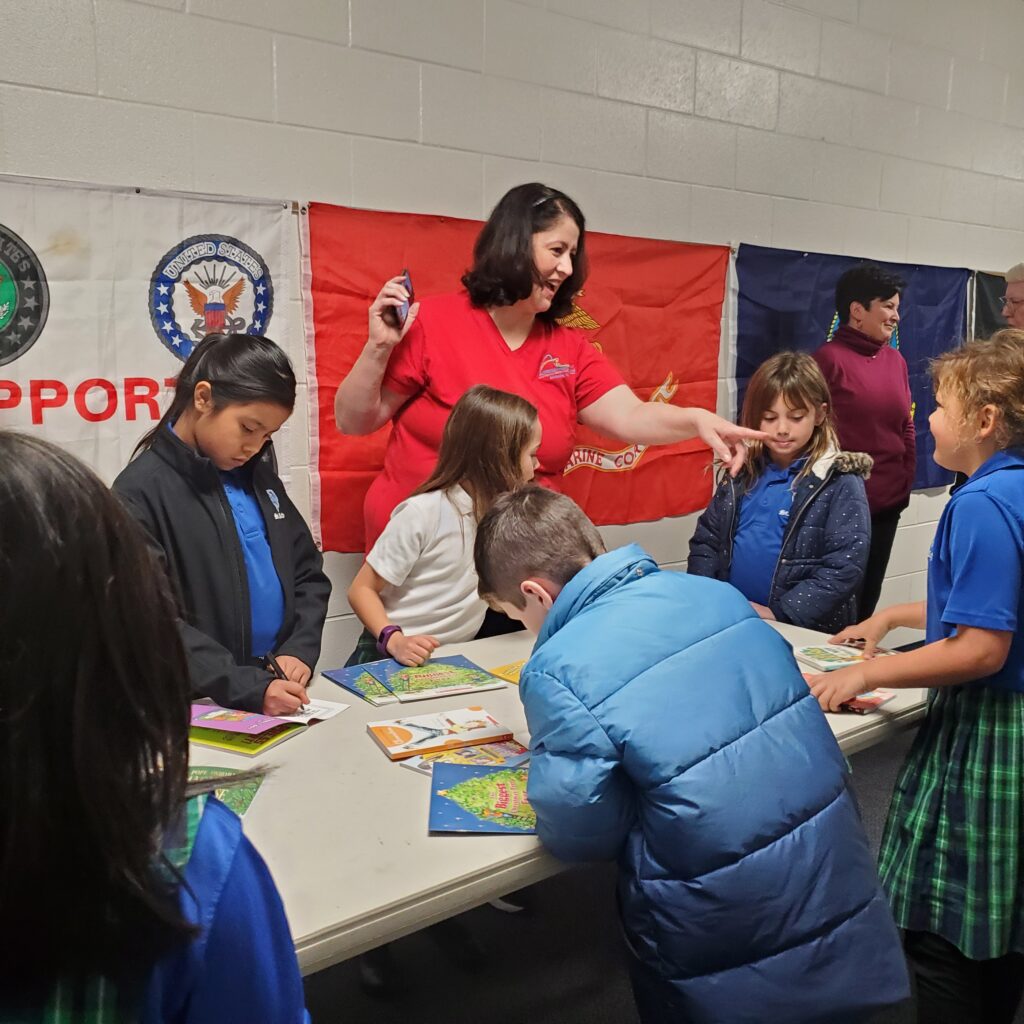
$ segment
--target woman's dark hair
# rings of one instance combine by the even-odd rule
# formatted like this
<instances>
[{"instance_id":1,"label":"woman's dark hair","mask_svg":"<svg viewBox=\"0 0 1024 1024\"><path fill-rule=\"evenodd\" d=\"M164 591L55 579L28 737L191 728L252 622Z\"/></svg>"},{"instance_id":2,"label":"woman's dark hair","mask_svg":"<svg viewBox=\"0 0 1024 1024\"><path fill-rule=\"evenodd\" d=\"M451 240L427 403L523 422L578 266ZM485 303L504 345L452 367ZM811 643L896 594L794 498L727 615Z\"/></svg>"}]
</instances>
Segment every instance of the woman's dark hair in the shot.
<instances>
[{"instance_id":1,"label":"woman's dark hair","mask_svg":"<svg viewBox=\"0 0 1024 1024\"><path fill-rule=\"evenodd\" d=\"M192 403L196 385L203 380L211 385L214 409L218 411L229 405L256 402L267 402L279 405L291 412L295 402L296 383L293 369L287 355L271 339L258 335L213 333L206 336L194 348L179 373L172 402L157 425L147 432L135 448L133 457L151 446L159 431L174 423Z\"/></svg>"},{"instance_id":2,"label":"woman's dark hair","mask_svg":"<svg viewBox=\"0 0 1024 1024\"><path fill-rule=\"evenodd\" d=\"M853 302L858 302L866 308L876 299L885 300L902 293L906 283L900 277L872 263L861 263L846 271L839 279L836 286L835 298L836 308L840 323L848 323L850 315L850 307Z\"/></svg>"},{"instance_id":3,"label":"woman's dark hair","mask_svg":"<svg viewBox=\"0 0 1024 1024\"><path fill-rule=\"evenodd\" d=\"M5 1008L15 1001L38 1007L59 977L75 980L104 975L122 990L141 985L155 959L194 932L178 910L179 879L159 853L166 829L179 818L186 795L189 711L189 673L165 576L151 557L143 532L101 481L80 462L51 443L0 430L0 728L0 916L7 939L0 961L0 990Z\"/></svg>"},{"instance_id":4,"label":"woman's dark hair","mask_svg":"<svg viewBox=\"0 0 1024 1024\"><path fill-rule=\"evenodd\" d=\"M543 322L552 322L571 312L573 299L583 287L588 271L585 241L585 219L578 205L566 194L539 183L530 183L515 187L505 194L495 207L476 240L473 267L461 277L473 305L480 307L506 306L528 297L538 280L533 254L533 235L552 227L561 217L567 216L575 222L579 230L579 237L571 275L562 282L548 310L536 315Z\"/></svg>"}]
</instances>

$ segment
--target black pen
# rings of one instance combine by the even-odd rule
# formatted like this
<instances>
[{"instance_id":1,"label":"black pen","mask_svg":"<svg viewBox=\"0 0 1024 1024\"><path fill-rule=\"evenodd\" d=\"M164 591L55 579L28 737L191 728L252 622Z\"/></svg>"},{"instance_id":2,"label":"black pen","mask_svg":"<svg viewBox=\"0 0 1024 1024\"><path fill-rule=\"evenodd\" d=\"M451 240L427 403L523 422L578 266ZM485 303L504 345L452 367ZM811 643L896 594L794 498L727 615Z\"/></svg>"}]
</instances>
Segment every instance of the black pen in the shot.
<instances>
[{"instance_id":1,"label":"black pen","mask_svg":"<svg viewBox=\"0 0 1024 1024\"><path fill-rule=\"evenodd\" d=\"M277 679L283 680L288 678L279 665L272 652L268 652L265 657L265 661L272 672ZM300 710L304 710L308 707L304 703L300 703Z\"/></svg>"}]
</instances>

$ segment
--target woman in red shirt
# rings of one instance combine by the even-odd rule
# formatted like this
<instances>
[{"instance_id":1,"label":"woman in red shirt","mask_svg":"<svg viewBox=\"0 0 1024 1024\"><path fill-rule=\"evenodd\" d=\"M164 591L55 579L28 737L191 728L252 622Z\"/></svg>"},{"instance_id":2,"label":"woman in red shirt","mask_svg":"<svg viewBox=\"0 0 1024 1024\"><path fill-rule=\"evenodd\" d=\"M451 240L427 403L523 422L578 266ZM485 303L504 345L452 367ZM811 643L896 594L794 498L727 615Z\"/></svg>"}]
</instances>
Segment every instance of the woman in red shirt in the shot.
<instances>
[{"instance_id":1,"label":"woman in red shirt","mask_svg":"<svg viewBox=\"0 0 1024 1024\"><path fill-rule=\"evenodd\" d=\"M577 205L565 194L536 182L513 187L499 202L475 242L473 267L462 279L466 292L429 298L412 306L401 330L389 320L390 311L410 300L401 276L387 282L369 309L369 336L364 349L336 394L337 427L345 434L368 434L393 421L383 470L369 489L364 507L367 551L381 532L393 508L427 478L434 466L445 420L452 406L470 386L482 383L517 394L537 406L543 431L536 480L555 489L574 446L576 422L627 443L666 444L699 436L735 473L744 459L743 440L761 435L729 423L707 410L640 401L610 362L579 332L555 323L568 313L586 278L585 220Z\"/></svg>"}]
</instances>

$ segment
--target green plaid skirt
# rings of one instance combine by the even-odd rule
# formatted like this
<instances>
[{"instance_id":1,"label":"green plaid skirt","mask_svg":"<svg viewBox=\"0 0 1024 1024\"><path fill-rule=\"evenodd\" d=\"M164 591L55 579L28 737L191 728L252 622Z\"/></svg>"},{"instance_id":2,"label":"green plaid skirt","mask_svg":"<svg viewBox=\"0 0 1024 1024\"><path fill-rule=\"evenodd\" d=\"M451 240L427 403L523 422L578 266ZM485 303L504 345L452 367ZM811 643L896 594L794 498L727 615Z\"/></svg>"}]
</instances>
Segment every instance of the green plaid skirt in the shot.
<instances>
[{"instance_id":1,"label":"green plaid skirt","mask_svg":"<svg viewBox=\"0 0 1024 1024\"><path fill-rule=\"evenodd\" d=\"M1024 694L975 685L937 688L930 693L928 713L913 744L896 785L881 845L880 874L899 927L930 932L947 939L970 959L985 960L1024 950Z\"/></svg>"}]
</instances>

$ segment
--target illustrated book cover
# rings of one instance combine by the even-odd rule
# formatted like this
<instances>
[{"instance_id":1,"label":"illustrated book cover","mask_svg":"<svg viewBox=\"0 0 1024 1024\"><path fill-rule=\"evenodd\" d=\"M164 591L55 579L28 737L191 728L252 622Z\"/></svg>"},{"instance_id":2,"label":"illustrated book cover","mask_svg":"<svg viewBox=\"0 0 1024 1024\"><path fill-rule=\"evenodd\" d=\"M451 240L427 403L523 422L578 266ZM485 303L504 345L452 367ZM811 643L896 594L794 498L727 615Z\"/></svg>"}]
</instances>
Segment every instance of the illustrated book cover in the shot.
<instances>
[{"instance_id":1,"label":"illustrated book cover","mask_svg":"<svg viewBox=\"0 0 1024 1024\"><path fill-rule=\"evenodd\" d=\"M240 782L234 782L227 780L213 791L216 797L240 817L247 811L263 781L263 776L250 777ZM227 776L242 774L242 769L208 766L190 765L188 771L188 779L190 783L206 781L210 779L223 779Z\"/></svg>"},{"instance_id":2,"label":"illustrated book cover","mask_svg":"<svg viewBox=\"0 0 1024 1024\"><path fill-rule=\"evenodd\" d=\"M517 767L529 760L530 753L528 748L514 740L489 743L414 756L402 761L401 765L428 776L432 774L433 766L438 763L500 767Z\"/></svg>"},{"instance_id":3,"label":"illustrated book cover","mask_svg":"<svg viewBox=\"0 0 1024 1024\"><path fill-rule=\"evenodd\" d=\"M527 798L528 766L521 766L517 768L473 766L438 763L433 769L428 831L435 832L536 834L536 815Z\"/></svg>"},{"instance_id":4,"label":"illustrated book cover","mask_svg":"<svg viewBox=\"0 0 1024 1024\"><path fill-rule=\"evenodd\" d=\"M373 675L367 669L366 663L335 669L325 670L322 674L337 685L373 705L378 706L397 703L399 699Z\"/></svg>"},{"instance_id":5,"label":"illustrated book cover","mask_svg":"<svg viewBox=\"0 0 1024 1024\"><path fill-rule=\"evenodd\" d=\"M498 678L462 656L455 655L430 659L420 666L404 666L393 660L372 662L363 666L402 702L414 701L440 696L454 695L506 687L506 681Z\"/></svg>"},{"instance_id":6,"label":"illustrated book cover","mask_svg":"<svg viewBox=\"0 0 1024 1024\"><path fill-rule=\"evenodd\" d=\"M512 739L512 732L496 720L481 707L475 706L441 712L368 723L367 728L370 735L392 760L400 760L417 755L422 755L444 750Z\"/></svg>"},{"instance_id":7,"label":"illustrated book cover","mask_svg":"<svg viewBox=\"0 0 1024 1024\"><path fill-rule=\"evenodd\" d=\"M824 643L824 644L794 647L793 652L798 661L820 672L826 672L864 661L863 649L858 645ZM895 653L883 648L876 648L876 656L886 656Z\"/></svg>"}]
</instances>

